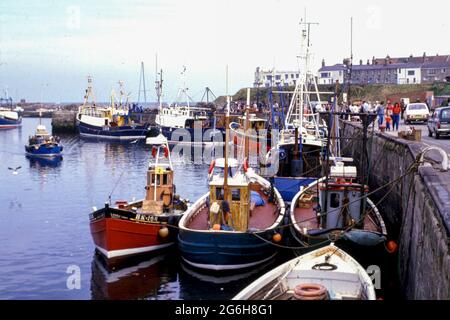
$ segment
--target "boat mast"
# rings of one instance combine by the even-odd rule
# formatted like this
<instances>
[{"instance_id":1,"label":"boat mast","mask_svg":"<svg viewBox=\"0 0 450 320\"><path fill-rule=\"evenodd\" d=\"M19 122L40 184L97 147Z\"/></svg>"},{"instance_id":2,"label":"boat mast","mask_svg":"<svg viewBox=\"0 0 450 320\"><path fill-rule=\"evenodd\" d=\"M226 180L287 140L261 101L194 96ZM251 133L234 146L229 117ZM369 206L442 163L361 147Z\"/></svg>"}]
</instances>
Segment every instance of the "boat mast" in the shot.
<instances>
[{"instance_id":1,"label":"boat mast","mask_svg":"<svg viewBox=\"0 0 450 320\"><path fill-rule=\"evenodd\" d=\"M155 81L155 88L157 96L157 101L159 106L159 110L161 113L162 109L162 89L163 79L162 75L163 73L162 68L158 74L158 59L157 54L156 54ZM159 79L158 77L159 74Z\"/></svg>"},{"instance_id":2,"label":"boat mast","mask_svg":"<svg viewBox=\"0 0 450 320\"><path fill-rule=\"evenodd\" d=\"M225 127L226 131L225 140L224 161L224 186L223 184L224 190L224 198L226 201L228 194L228 152L229 130L229 126L230 104L230 97L228 93L228 64L226 67L226 86L227 106L227 110L225 120Z\"/></svg>"},{"instance_id":3,"label":"boat mast","mask_svg":"<svg viewBox=\"0 0 450 320\"><path fill-rule=\"evenodd\" d=\"M246 159L246 161L249 161L249 136L251 132L249 124L249 119L250 99L250 88L247 88L247 98L246 105L245 118L244 143L244 159Z\"/></svg>"}]
</instances>

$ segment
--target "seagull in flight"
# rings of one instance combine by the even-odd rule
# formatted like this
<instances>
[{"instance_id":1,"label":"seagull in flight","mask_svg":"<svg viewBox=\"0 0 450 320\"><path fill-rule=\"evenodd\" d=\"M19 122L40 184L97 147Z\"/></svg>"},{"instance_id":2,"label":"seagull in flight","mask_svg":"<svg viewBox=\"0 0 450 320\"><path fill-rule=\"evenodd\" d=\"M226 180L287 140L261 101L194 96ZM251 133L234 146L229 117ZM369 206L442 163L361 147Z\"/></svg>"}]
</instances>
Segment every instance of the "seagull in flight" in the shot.
<instances>
[{"instance_id":1,"label":"seagull in flight","mask_svg":"<svg viewBox=\"0 0 450 320\"><path fill-rule=\"evenodd\" d=\"M14 168L8 167L8 170L11 170L13 175L17 175L18 174L18 170L21 169L21 166Z\"/></svg>"}]
</instances>

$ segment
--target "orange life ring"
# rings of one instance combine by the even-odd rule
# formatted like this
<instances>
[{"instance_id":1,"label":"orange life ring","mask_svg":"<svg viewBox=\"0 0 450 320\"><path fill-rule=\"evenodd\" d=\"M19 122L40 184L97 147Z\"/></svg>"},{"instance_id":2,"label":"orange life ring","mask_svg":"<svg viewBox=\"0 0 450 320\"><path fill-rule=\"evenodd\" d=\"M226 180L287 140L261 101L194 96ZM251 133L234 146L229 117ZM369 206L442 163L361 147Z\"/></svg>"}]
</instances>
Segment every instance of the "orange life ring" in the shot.
<instances>
[{"instance_id":1,"label":"orange life ring","mask_svg":"<svg viewBox=\"0 0 450 320\"><path fill-rule=\"evenodd\" d=\"M157 152L157 148L156 147L152 147L152 149L151 153L153 158L156 157Z\"/></svg>"},{"instance_id":2,"label":"orange life ring","mask_svg":"<svg viewBox=\"0 0 450 320\"><path fill-rule=\"evenodd\" d=\"M209 167L208 174L211 174L215 166L215 160L212 160Z\"/></svg>"},{"instance_id":3,"label":"orange life ring","mask_svg":"<svg viewBox=\"0 0 450 320\"><path fill-rule=\"evenodd\" d=\"M326 300L328 297L327 289L322 285L321 284L307 283L297 285L294 289L294 297L299 300Z\"/></svg>"}]
</instances>

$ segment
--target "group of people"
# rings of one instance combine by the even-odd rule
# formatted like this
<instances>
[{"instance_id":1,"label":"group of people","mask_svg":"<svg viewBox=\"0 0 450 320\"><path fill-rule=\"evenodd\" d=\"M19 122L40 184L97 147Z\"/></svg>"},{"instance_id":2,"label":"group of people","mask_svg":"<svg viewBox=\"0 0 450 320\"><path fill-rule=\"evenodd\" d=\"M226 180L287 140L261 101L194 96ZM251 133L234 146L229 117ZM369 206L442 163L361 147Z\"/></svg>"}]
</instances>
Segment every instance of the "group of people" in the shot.
<instances>
[{"instance_id":1,"label":"group of people","mask_svg":"<svg viewBox=\"0 0 450 320\"><path fill-rule=\"evenodd\" d=\"M383 101L378 105L376 110L378 117L378 121L379 129L385 121L385 126L387 131L394 131L398 131L399 124L402 111L401 105L397 102L393 105L389 100L386 106L385 106Z\"/></svg>"}]
</instances>

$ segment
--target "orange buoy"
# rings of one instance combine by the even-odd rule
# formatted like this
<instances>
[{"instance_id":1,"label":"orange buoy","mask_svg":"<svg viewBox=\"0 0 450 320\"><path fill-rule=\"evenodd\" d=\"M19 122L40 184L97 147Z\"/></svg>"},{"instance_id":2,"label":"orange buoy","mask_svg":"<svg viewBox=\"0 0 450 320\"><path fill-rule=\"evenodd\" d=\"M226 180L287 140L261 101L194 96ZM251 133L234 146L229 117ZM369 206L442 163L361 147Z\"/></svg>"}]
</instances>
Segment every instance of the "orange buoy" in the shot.
<instances>
[{"instance_id":1,"label":"orange buoy","mask_svg":"<svg viewBox=\"0 0 450 320\"><path fill-rule=\"evenodd\" d=\"M327 290L324 286L320 284L310 283L304 283L297 285L294 289L294 297L299 300L327 300L328 298L328 294Z\"/></svg>"},{"instance_id":2,"label":"orange buoy","mask_svg":"<svg viewBox=\"0 0 450 320\"><path fill-rule=\"evenodd\" d=\"M220 224L214 224L213 226L213 230L220 230L221 228Z\"/></svg>"},{"instance_id":3,"label":"orange buoy","mask_svg":"<svg viewBox=\"0 0 450 320\"><path fill-rule=\"evenodd\" d=\"M277 243L281 241L282 240L282 236L278 233L275 233L272 238L273 241Z\"/></svg>"},{"instance_id":4,"label":"orange buoy","mask_svg":"<svg viewBox=\"0 0 450 320\"><path fill-rule=\"evenodd\" d=\"M398 247L397 243L394 241L393 240L389 241L386 245L386 248L389 253L395 253L397 251Z\"/></svg>"},{"instance_id":5,"label":"orange buoy","mask_svg":"<svg viewBox=\"0 0 450 320\"><path fill-rule=\"evenodd\" d=\"M162 227L164 228L159 229L158 233L161 238L165 238L169 235L169 231L167 227Z\"/></svg>"}]
</instances>

